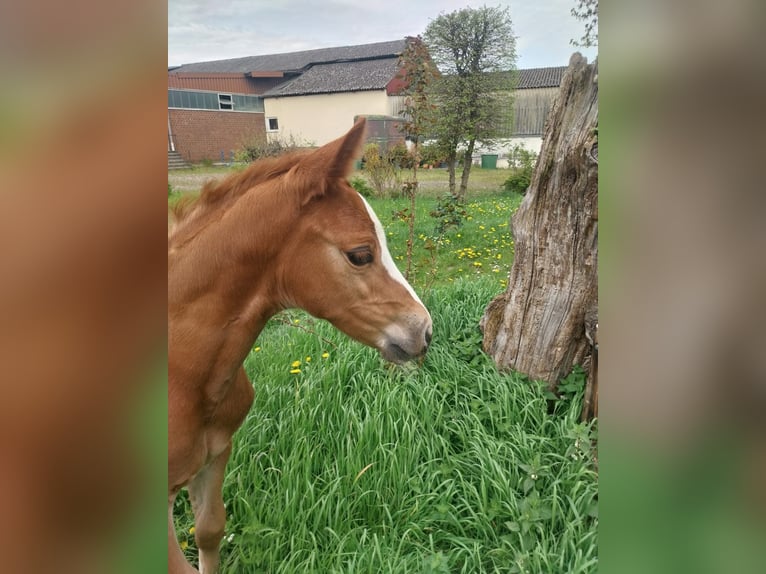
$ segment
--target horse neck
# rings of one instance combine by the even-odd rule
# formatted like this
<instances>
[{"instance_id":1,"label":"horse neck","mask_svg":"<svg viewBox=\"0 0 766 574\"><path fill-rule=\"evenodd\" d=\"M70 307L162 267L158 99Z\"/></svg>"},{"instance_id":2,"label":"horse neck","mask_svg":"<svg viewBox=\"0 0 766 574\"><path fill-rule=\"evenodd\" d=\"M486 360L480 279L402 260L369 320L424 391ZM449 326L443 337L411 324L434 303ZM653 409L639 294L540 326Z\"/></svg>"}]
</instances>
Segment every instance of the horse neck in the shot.
<instances>
[{"instance_id":1,"label":"horse neck","mask_svg":"<svg viewBox=\"0 0 766 574\"><path fill-rule=\"evenodd\" d=\"M171 345L175 339L176 346L193 347L187 354L193 354L195 363L209 365L209 370L238 368L268 319L282 308L277 288L275 262L294 221L294 210L274 185L257 193L255 189L244 195L217 220L206 227L198 236L175 250L171 247L169 258L169 284L168 297ZM215 372L208 375L216 378Z\"/></svg>"}]
</instances>

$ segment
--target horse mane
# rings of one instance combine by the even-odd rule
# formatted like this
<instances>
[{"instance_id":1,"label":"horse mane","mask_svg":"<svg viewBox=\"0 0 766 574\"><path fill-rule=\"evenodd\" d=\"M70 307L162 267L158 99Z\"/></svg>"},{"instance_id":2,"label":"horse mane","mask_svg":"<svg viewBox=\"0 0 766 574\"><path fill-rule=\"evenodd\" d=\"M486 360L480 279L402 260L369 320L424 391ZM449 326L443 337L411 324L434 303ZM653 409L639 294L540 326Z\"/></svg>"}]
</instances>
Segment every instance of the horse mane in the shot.
<instances>
[{"instance_id":1,"label":"horse mane","mask_svg":"<svg viewBox=\"0 0 766 574\"><path fill-rule=\"evenodd\" d=\"M172 238L182 243L193 237L211 222L219 217L242 196L249 190L258 185L277 178L288 172L300 159L310 151L297 151L274 157L259 159L242 171L231 174L221 180L209 180L204 183L201 193L197 198L183 198L171 208L173 223L170 234Z\"/></svg>"}]
</instances>

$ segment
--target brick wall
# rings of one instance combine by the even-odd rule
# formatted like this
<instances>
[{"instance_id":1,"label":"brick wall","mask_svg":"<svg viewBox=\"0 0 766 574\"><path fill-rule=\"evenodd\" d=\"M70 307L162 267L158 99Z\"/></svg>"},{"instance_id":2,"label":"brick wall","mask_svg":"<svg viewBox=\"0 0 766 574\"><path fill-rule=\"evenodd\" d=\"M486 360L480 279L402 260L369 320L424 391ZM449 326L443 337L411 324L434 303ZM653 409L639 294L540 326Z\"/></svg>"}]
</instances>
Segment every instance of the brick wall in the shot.
<instances>
[{"instance_id":1,"label":"brick wall","mask_svg":"<svg viewBox=\"0 0 766 574\"><path fill-rule=\"evenodd\" d=\"M226 161L230 160L231 150L235 151L245 142L258 138L265 141L265 123L264 114L226 111L169 109L169 118L176 150L188 162L197 162L207 159L220 162L222 150Z\"/></svg>"}]
</instances>

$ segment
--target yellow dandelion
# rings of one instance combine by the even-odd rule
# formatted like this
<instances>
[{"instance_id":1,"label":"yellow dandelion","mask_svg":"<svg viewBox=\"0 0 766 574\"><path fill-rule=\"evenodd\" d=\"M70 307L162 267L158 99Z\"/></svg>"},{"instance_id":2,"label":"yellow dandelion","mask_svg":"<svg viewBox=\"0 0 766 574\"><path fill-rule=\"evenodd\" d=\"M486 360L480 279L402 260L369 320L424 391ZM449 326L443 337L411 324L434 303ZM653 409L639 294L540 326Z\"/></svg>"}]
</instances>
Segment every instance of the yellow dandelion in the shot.
<instances>
[{"instance_id":1,"label":"yellow dandelion","mask_svg":"<svg viewBox=\"0 0 766 574\"><path fill-rule=\"evenodd\" d=\"M300 366L301 365L301 361L299 360L295 360L297 361L293 361L291 365L292 368L296 368Z\"/></svg>"},{"instance_id":2,"label":"yellow dandelion","mask_svg":"<svg viewBox=\"0 0 766 574\"><path fill-rule=\"evenodd\" d=\"M190 535L191 534L194 534L195 530L195 526L191 526L193 527L190 527L188 531Z\"/></svg>"},{"instance_id":3,"label":"yellow dandelion","mask_svg":"<svg viewBox=\"0 0 766 574\"><path fill-rule=\"evenodd\" d=\"M259 352L261 351L261 347L260 346L256 346L254 349L255 352Z\"/></svg>"},{"instance_id":4,"label":"yellow dandelion","mask_svg":"<svg viewBox=\"0 0 766 574\"><path fill-rule=\"evenodd\" d=\"M181 541L180 543L180 547L182 551L185 551L188 547L188 542L186 541Z\"/></svg>"},{"instance_id":5,"label":"yellow dandelion","mask_svg":"<svg viewBox=\"0 0 766 574\"><path fill-rule=\"evenodd\" d=\"M308 363L311 362L312 359L311 356L306 356L305 361L306 362Z\"/></svg>"},{"instance_id":6,"label":"yellow dandelion","mask_svg":"<svg viewBox=\"0 0 766 574\"><path fill-rule=\"evenodd\" d=\"M295 319L294 322L294 324L299 324L300 322L300 320L299 319Z\"/></svg>"},{"instance_id":7,"label":"yellow dandelion","mask_svg":"<svg viewBox=\"0 0 766 574\"><path fill-rule=\"evenodd\" d=\"M294 368L290 370L290 374L299 374L301 373L301 369L297 368Z\"/></svg>"},{"instance_id":8,"label":"yellow dandelion","mask_svg":"<svg viewBox=\"0 0 766 574\"><path fill-rule=\"evenodd\" d=\"M325 359L329 357L329 353L327 352L323 352L321 356Z\"/></svg>"}]
</instances>

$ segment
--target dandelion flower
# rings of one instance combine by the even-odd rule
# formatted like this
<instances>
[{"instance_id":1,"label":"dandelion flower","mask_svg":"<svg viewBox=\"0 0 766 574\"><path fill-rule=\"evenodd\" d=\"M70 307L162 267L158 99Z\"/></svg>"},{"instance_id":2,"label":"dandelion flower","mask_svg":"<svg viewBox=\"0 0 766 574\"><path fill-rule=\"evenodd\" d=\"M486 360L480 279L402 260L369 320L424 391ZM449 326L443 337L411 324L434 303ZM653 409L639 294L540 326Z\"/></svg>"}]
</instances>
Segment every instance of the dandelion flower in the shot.
<instances>
[{"instance_id":1,"label":"dandelion flower","mask_svg":"<svg viewBox=\"0 0 766 574\"><path fill-rule=\"evenodd\" d=\"M254 349L255 352L259 352L261 351L261 347L260 346L256 346Z\"/></svg>"},{"instance_id":2,"label":"dandelion flower","mask_svg":"<svg viewBox=\"0 0 766 574\"><path fill-rule=\"evenodd\" d=\"M297 368L294 368L290 370L290 374L299 374L301 373L301 369Z\"/></svg>"},{"instance_id":3,"label":"dandelion flower","mask_svg":"<svg viewBox=\"0 0 766 574\"><path fill-rule=\"evenodd\" d=\"M329 353L327 352L323 352L321 356L325 359L329 357Z\"/></svg>"},{"instance_id":4,"label":"dandelion flower","mask_svg":"<svg viewBox=\"0 0 766 574\"><path fill-rule=\"evenodd\" d=\"M296 368L300 366L301 365L301 361L299 360L295 360L297 361L293 361L291 365L292 368Z\"/></svg>"},{"instance_id":5,"label":"dandelion flower","mask_svg":"<svg viewBox=\"0 0 766 574\"><path fill-rule=\"evenodd\" d=\"M306 362L308 363L311 362L312 359L311 356L306 356L305 361Z\"/></svg>"},{"instance_id":6,"label":"dandelion flower","mask_svg":"<svg viewBox=\"0 0 766 574\"><path fill-rule=\"evenodd\" d=\"M186 550L188 547L188 542L186 541L181 541L180 543L180 547L182 551Z\"/></svg>"},{"instance_id":7,"label":"dandelion flower","mask_svg":"<svg viewBox=\"0 0 766 574\"><path fill-rule=\"evenodd\" d=\"M194 525L188 529L189 534L194 534L195 530L196 530Z\"/></svg>"}]
</instances>

